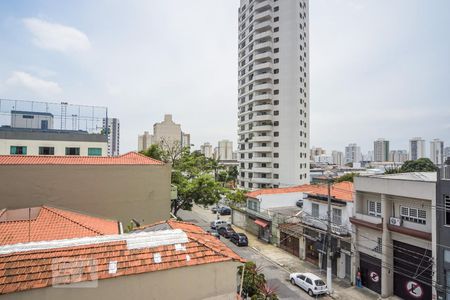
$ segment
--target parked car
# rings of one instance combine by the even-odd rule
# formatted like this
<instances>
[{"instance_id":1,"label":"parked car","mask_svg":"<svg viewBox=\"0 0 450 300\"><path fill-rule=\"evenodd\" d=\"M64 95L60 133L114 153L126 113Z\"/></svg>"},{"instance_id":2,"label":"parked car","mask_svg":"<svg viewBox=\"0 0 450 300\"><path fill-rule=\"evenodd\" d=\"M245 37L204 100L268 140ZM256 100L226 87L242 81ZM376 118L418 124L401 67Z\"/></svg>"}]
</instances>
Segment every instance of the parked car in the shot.
<instances>
[{"instance_id":1,"label":"parked car","mask_svg":"<svg viewBox=\"0 0 450 300\"><path fill-rule=\"evenodd\" d=\"M327 293L328 291L327 287L324 281L319 277L311 273L290 273L290 279L291 283L298 286L304 290L312 297L318 295Z\"/></svg>"},{"instance_id":2,"label":"parked car","mask_svg":"<svg viewBox=\"0 0 450 300\"><path fill-rule=\"evenodd\" d=\"M216 205L211 208L211 212L214 214L218 213L216 212L221 208L217 205Z\"/></svg>"},{"instance_id":3,"label":"parked car","mask_svg":"<svg viewBox=\"0 0 450 300\"><path fill-rule=\"evenodd\" d=\"M230 238L233 233L235 233L234 229L230 226L225 226L227 227L222 227L218 229L218 233L224 237L228 239L229 238Z\"/></svg>"},{"instance_id":4,"label":"parked car","mask_svg":"<svg viewBox=\"0 0 450 300\"><path fill-rule=\"evenodd\" d=\"M218 220L214 220L210 225L211 229L213 229L217 230L222 227L225 227L230 224L226 221L224 220L220 220L220 219Z\"/></svg>"},{"instance_id":5,"label":"parked car","mask_svg":"<svg viewBox=\"0 0 450 300\"><path fill-rule=\"evenodd\" d=\"M296 202L296 206L300 208L303 208L303 200L297 200Z\"/></svg>"},{"instance_id":6,"label":"parked car","mask_svg":"<svg viewBox=\"0 0 450 300\"><path fill-rule=\"evenodd\" d=\"M248 240L247 236L243 233L233 233L230 238L230 241L238 246L248 246Z\"/></svg>"},{"instance_id":7,"label":"parked car","mask_svg":"<svg viewBox=\"0 0 450 300\"><path fill-rule=\"evenodd\" d=\"M218 211L220 215L231 215L231 208L225 206L221 206L223 207L220 207Z\"/></svg>"},{"instance_id":8,"label":"parked car","mask_svg":"<svg viewBox=\"0 0 450 300\"><path fill-rule=\"evenodd\" d=\"M220 239L220 235L218 231L213 229L207 230L208 234L209 232L210 234L218 239Z\"/></svg>"}]
</instances>

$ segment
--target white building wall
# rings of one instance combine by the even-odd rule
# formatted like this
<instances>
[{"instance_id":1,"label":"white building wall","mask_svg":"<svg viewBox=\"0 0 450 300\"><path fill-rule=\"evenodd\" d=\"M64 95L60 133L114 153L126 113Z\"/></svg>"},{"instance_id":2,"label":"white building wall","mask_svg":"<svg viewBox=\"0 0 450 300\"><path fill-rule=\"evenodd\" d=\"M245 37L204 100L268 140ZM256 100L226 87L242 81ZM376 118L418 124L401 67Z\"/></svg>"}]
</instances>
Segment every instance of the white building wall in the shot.
<instances>
[{"instance_id":1,"label":"white building wall","mask_svg":"<svg viewBox=\"0 0 450 300\"><path fill-rule=\"evenodd\" d=\"M443 164L444 160L444 142L438 139L434 139L434 140L430 142L430 158L433 163L437 165L439 165Z\"/></svg>"},{"instance_id":2,"label":"white building wall","mask_svg":"<svg viewBox=\"0 0 450 300\"><path fill-rule=\"evenodd\" d=\"M291 206L295 206L297 201L301 199L303 199L303 193L287 193L283 194L263 195L257 196L257 198L260 202L260 209L262 210L266 210L270 208L282 207Z\"/></svg>"},{"instance_id":3,"label":"white building wall","mask_svg":"<svg viewBox=\"0 0 450 300\"><path fill-rule=\"evenodd\" d=\"M102 148L102 156L108 156L108 148L106 142L91 142L69 141L60 141L38 140L18 140L0 139L0 155L10 155L10 146L27 146L27 155L39 155L39 147L54 147L54 156L65 156L65 151L66 147L80 147L80 156L88 156L88 148Z\"/></svg>"}]
</instances>

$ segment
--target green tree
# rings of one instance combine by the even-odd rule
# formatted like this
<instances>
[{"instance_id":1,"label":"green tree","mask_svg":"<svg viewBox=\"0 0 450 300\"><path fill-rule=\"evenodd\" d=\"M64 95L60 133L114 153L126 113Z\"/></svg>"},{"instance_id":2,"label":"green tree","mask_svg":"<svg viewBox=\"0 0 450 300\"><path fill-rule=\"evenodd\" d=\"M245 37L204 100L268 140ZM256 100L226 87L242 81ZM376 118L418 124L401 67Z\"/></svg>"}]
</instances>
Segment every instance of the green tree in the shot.
<instances>
[{"instance_id":1,"label":"green tree","mask_svg":"<svg viewBox=\"0 0 450 300\"><path fill-rule=\"evenodd\" d=\"M141 151L141 153L147 156L161 161L165 161L166 156L164 152L159 145L156 144L152 144L147 150Z\"/></svg>"},{"instance_id":2,"label":"green tree","mask_svg":"<svg viewBox=\"0 0 450 300\"><path fill-rule=\"evenodd\" d=\"M406 161L402 166L400 169L401 173L416 172L436 172L437 168L431 160L427 158L419 158L419 159L412 161Z\"/></svg>"},{"instance_id":3,"label":"green tree","mask_svg":"<svg viewBox=\"0 0 450 300\"><path fill-rule=\"evenodd\" d=\"M341 176L334 181L337 183L347 181L352 182L354 181L354 177L359 175L359 173L357 173L351 172L353 173L348 173Z\"/></svg>"},{"instance_id":4,"label":"green tree","mask_svg":"<svg viewBox=\"0 0 450 300\"><path fill-rule=\"evenodd\" d=\"M266 280L264 274L262 273L260 268L256 266L257 265L253 262L250 261L245 263L245 268L242 289L242 295L248 297L252 297L260 294L260 288L266 284ZM243 266L238 266L238 274L242 277Z\"/></svg>"},{"instance_id":5,"label":"green tree","mask_svg":"<svg viewBox=\"0 0 450 300\"><path fill-rule=\"evenodd\" d=\"M390 167L386 168L384 174L394 174L401 173L401 168L399 167L392 166L394 167Z\"/></svg>"},{"instance_id":6,"label":"green tree","mask_svg":"<svg viewBox=\"0 0 450 300\"><path fill-rule=\"evenodd\" d=\"M246 197L247 192L246 190L238 189L234 190L228 190L226 194L226 196L229 201L231 206L239 206L245 203L246 203L247 195Z\"/></svg>"}]
</instances>

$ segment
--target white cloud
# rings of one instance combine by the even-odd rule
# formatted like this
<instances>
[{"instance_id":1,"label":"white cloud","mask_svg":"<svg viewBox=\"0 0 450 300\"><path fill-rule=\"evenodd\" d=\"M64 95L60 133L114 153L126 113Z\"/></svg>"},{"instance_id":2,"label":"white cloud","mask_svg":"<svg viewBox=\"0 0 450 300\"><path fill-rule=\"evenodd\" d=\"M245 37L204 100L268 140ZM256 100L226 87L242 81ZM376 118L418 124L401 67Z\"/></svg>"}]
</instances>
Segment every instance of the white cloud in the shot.
<instances>
[{"instance_id":1,"label":"white cloud","mask_svg":"<svg viewBox=\"0 0 450 300\"><path fill-rule=\"evenodd\" d=\"M14 71L10 77L6 80L5 85L9 87L21 89L25 89L34 93L40 96L48 96L60 94L62 93L62 89L56 82L44 80L39 78L35 77L28 73L20 71Z\"/></svg>"},{"instance_id":2,"label":"white cloud","mask_svg":"<svg viewBox=\"0 0 450 300\"><path fill-rule=\"evenodd\" d=\"M35 45L41 48L58 51L66 53L72 51L85 51L91 48L90 42L87 35L75 28L55 23L51 23L37 18L28 18L23 20L26 27L33 35L33 41Z\"/></svg>"}]
</instances>

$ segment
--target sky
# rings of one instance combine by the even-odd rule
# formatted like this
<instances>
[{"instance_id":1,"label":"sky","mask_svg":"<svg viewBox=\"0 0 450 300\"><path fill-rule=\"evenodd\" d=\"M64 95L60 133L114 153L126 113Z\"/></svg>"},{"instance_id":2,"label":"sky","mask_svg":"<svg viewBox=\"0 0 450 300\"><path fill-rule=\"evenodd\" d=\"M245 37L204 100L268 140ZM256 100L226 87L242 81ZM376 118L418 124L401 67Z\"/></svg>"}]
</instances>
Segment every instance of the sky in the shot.
<instances>
[{"instance_id":1,"label":"sky","mask_svg":"<svg viewBox=\"0 0 450 300\"><path fill-rule=\"evenodd\" d=\"M240 0L130 0L63 1L51 0L23 1L0 1L0 98L33 100L107 106L110 117L119 117L121 124L121 153L137 149L137 136L145 130L150 131L154 123L162 121L164 114L170 113L185 132L190 133L195 149L206 141L216 145L219 139L237 140L237 11ZM420 136L428 140L439 138L450 144L450 0L418 1L414 0L310 0L310 87L311 145L342 152L348 143L358 143L364 153L372 149L374 140L381 137L391 140L391 149L407 149L410 137Z\"/></svg>"}]
</instances>

